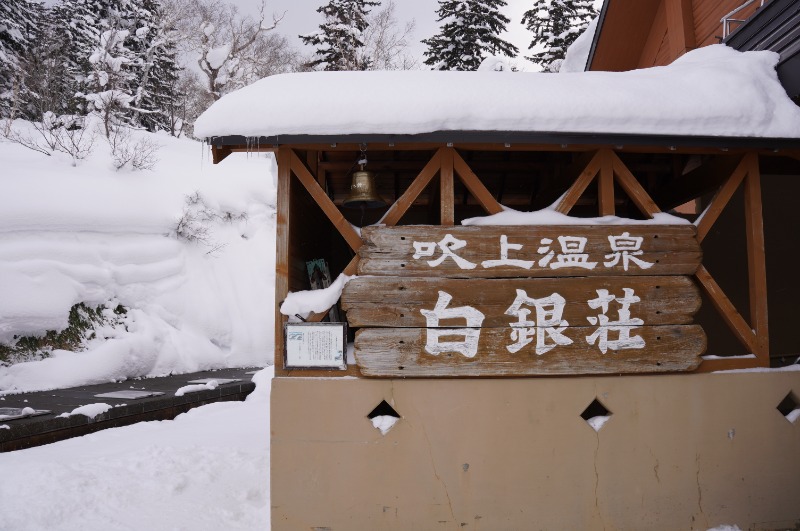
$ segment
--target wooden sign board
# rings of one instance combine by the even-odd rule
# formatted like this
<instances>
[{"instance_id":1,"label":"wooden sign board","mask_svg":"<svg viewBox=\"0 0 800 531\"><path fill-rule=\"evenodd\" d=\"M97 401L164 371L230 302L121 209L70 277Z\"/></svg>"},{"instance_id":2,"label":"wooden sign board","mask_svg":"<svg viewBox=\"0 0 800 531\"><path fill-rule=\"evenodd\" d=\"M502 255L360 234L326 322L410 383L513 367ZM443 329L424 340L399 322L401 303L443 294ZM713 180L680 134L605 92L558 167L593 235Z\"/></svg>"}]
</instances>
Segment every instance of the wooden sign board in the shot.
<instances>
[{"instance_id":1,"label":"wooden sign board","mask_svg":"<svg viewBox=\"0 0 800 531\"><path fill-rule=\"evenodd\" d=\"M464 227L432 226L365 227L362 232L364 243L359 252L360 258L358 273L362 275L405 276L429 276L467 278L496 278L630 275L691 275L701 264L702 254L694 225L590 225L586 226L472 226Z\"/></svg>"},{"instance_id":2,"label":"wooden sign board","mask_svg":"<svg viewBox=\"0 0 800 531\"><path fill-rule=\"evenodd\" d=\"M660 372L692 370L698 366L707 343L702 327L690 324L701 303L699 291L688 275L698 268L702 256L693 226L608 226L476 227L409 226L365 228L358 278L347 284L341 300L351 326L362 328L356 335L355 354L362 375L383 377L507 376Z\"/></svg>"},{"instance_id":3,"label":"wooden sign board","mask_svg":"<svg viewBox=\"0 0 800 531\"><path fill-rule=\"evenodd\" d=\"M441 291L453 296L452 306L468 306L478 309L484 316L482 327L506 327L512 319L506 312L516 298L517 290L523 290L529 298L540 299L558 292L565 300L563 318L571 324L588 324L587 318L598 313L587 305L587 301L597 297L597 289L622 296L625 288L631 289L640 300L631 306L631 312L649 325L676 324L690 324L701 303L700 292L690 277L681 276L657 277L580 277L568 279L540 278L514 279L468 279L405 277L358 277L347 283L342 296L342 308L346 311L350 327L425 327L430 326L421 310L435 308ZM441 327L465 327L464 320L442 320Z\"/></svg>"}]
</instances>

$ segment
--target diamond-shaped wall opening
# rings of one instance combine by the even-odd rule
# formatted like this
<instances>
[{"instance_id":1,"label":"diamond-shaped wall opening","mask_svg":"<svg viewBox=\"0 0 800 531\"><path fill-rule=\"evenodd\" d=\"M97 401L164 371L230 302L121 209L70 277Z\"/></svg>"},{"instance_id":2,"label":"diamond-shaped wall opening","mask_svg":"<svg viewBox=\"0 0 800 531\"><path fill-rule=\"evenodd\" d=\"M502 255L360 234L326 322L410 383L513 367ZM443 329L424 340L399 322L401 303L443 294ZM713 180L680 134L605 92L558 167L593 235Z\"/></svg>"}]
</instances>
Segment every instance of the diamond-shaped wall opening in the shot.
<instances>
[{"instance_id":1,"label":"diamond-shaped wall opening","mask_svg":"<svg viewBox=\"0 0 800 531\"><path fill-rule=\"evenodd\" d=\"M789 392L777 407L777 410L788 420L793 423L800 417L800 402L793 392Z\"/></svg>"},{"instance_id":2,"label":"diamond-shaped wall opening","mask_svg":"<svg viewBox=\"0 0 800 531\"><path fill-rule=\"evenodd\" d=\"M612 412L605 407L596 397L585 409L580 415L589 425L593 429L597 432L600 430L609 419L612 414Z\"/></svg>"},{"instance_id":3,"label":"diamond-shaped wall opening","mask_svg":"<svg viewBox=\"0 0 800 531\"><path fill-rule=\"evenodd\" d=\"M389 404L384 399L366 416L371 422L374 428L380 430L382 435L385 435L396 423L401 417L399 413Z\"/></svg>"}]
</instances>

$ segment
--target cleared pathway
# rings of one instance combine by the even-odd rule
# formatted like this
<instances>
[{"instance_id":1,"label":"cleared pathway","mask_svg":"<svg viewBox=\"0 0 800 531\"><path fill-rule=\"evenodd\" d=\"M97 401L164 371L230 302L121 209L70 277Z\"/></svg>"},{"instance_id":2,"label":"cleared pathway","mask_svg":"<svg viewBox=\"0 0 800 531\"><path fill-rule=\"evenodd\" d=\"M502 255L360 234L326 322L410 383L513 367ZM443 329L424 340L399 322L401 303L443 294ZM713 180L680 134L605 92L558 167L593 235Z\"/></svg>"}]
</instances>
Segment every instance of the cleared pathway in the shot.
<instances>
[{"instance_id":1,"label":"cleared pathway","mask_svg":"<svg viewBox=\"0 0 800 531\"><path fill-rule=\"evenodd\" d=\"M240 368L200 372L162 377L135 379L118 382L48 391L0 396L0 452L16 450L41 445L106 429L143 421L172 419L179 414L198 406L221 401L241 401L256 388L251 379L257 368ZM93 417L78 413L65 416L80 407L92 404L107 404L111 408ZM105 407L95 405L84 409L90 416ZM193 384L189 382L208 379L216 381L216 387L212 384L201 387L203 383ZM49 412L16 419L17 414L30 414L30 410ZM189 392L176 397L176 392L184 386L194 386ZM117 398L97 395L121 392L128 396ZM133 398L132 395L145 395L151 393L162 393L157 395Z\"/></svg>"}]
</instances>

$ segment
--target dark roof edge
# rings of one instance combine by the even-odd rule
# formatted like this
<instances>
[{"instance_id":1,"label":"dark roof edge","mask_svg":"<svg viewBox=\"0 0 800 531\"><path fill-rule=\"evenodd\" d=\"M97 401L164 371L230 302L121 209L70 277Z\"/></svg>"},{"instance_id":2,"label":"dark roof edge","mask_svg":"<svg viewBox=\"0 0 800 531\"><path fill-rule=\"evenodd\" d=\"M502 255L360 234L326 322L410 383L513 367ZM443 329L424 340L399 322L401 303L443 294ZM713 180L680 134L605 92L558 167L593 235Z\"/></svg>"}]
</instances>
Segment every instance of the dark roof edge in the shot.
<instances>
[{"instance_id":1,"label":"dark roof edge","mask_svg":"<svg viewBox=\"0 0 800 531\"><path fill-rule=\"evenodd\" d=\"M404 143L455 143L459 144L480 143L514 144L591 145L626 146L647 146L733 149L737 148L758 149L800 149L800 138L776 138L632 134L582 133L491 131L436 131L438 132L405 135L397 134L302 135L248 136L238 135L207 137L206 142L214 146L245 146L252 147L294 144L379 143L395 144Z\"/></svg>"},{"instance_id":2,"label":"dark roof edge","mask_svg":"<svg viewBox=\"0 0 800 531\"><path fill-rule=\"evenodd\" d=\"M796 13L798 8L794 0L778 1L780 0L772 0L758 7L752 15L743 23L738 25L722 42L727 45L735 49L742 51L748 51L755 48L749 45L749 41L767 28L775 19L791 9Z\"/></svg>"},{"instance_id":3,"label":"dark roof edge","mask_svg":"<svg viewBox=\"0 0 800 531\"><path fill-rule=\"evenodd\" d=\"M599 18L592 41L592 43L585 67L584 66L584 71L589 71L591 67L596 50L597 45L599 40L606 15L608 5L612 0L604 0L600 11Z\"/></svg>"}]
</instances>

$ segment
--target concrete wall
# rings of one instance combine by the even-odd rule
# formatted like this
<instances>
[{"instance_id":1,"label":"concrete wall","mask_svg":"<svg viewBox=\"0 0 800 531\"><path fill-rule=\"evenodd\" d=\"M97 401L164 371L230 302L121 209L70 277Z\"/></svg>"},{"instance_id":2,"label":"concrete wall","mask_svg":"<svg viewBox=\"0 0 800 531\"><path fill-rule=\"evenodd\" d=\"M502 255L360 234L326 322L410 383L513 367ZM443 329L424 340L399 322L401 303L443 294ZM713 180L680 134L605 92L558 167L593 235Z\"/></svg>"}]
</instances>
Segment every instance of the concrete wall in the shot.
<instances>
[{"instance_id":1,"label":"concrete wall","mask_svg":"<svg viewBox=\"0 0 800 531\"><path fill-rule=\"evenodd\" d=\"M800 372L493 380L395 380L276 378L273 383L271 460L272 524L274 530L533 530L538 529L703 530L725 523L744 529L800 529L800 419L793 425L775 408L790 391L800 398ZM385 398L403 418L384 436L367 420L367 414ZM596 397L614 414L599 432L595 432L579 415Z\"/></svg>"}]
</instances>

